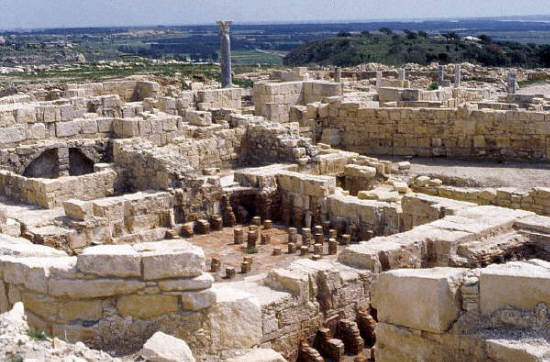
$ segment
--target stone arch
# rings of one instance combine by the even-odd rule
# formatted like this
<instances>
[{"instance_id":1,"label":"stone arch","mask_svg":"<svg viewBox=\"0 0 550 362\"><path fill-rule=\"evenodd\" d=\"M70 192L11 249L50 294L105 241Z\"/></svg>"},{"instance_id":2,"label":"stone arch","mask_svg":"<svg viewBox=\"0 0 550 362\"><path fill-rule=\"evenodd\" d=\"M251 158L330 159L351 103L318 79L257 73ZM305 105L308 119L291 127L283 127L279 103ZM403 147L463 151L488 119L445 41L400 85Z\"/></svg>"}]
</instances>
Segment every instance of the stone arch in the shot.
<instances>
[{"instance_id":1,"label":"stone arch","mask_svg":"<svg viewBox=\"0 0 550 362\"><path fill-rule=\"evenodd\" d=\"M76 148L69 148L69 175L74 176L78 176L88 174L94 172L94 161L84 154L80 149Z\"/></svg>"},{"instance_id":2,"label":"stone arch","mask_svg":"<svg viewBox=\"0 0 550 362\"><path fill-rule=\"evenodd\" d=\"M59 163L58 150L54 148L55 149L49 149L43 152L37 157L32 160L25 169L22 175L26 177L37 178L56 178L59 173Z\"/></svg>"}]
</instances>

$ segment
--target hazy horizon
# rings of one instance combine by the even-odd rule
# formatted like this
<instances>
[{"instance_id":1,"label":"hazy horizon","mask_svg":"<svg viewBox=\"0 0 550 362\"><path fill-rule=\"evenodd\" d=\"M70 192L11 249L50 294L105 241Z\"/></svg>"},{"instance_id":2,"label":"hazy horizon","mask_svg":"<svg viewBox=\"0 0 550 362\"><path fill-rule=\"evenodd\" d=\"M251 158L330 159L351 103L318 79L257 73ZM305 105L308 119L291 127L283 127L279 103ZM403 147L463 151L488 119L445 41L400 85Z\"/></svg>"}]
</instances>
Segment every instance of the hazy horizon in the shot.
<instances>
[{"instance_id":1,"label":"hazy horizon","mask_svg":"<svg viewBox=\"0 0 550 362\"><path fill-rule=\"evenodd\" d=\"M439 19L492 18L499 17L531 17L550 13L550 2L541 5L539 0L526 0L520 3L509 0L487 0L483 2L476 0L464 0L459 3L453 0L428 0L413 2L402 0L387 0L382 3L369 0L304 0L297 2L290 0L280 0L276 2L263 0L158 0L154 3L125 0L92 0L75 5L75 0L26 0L22 2L14 0L5 0L0 3L0 29L28 29L119 26L198 25L214 24L217 19L229 19L241 24L292 23L324 23L387 21L415 21Z\"/></svg>"}]
</instances>

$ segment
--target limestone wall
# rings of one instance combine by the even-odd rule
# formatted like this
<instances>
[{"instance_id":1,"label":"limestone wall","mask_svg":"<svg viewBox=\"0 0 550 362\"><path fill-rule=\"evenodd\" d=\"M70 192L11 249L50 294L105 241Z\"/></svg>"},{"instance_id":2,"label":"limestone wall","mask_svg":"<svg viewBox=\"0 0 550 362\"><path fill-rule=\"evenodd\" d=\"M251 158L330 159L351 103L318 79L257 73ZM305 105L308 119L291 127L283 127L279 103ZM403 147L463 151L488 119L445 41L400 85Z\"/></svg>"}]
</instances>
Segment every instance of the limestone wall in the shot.
<instances>
[{"instance_id":1,"label":"limestone wall","mask_svg":"<svg viewBox=\"0 0 550 362\"><path fill-rule=\"evenodd\" d=\"M417 178L412 185L415 191L451 199L466 201L482 205L493 205L516 209L521 209L535 212L542 215L550 215L550 188L538 187L528 190L522 190L510 187L506 188L462 188L450 186L438 186L430 183L430 180L425 178Z\"/></svg>"},{"instance_id":2,"label":"limestone wall","mask_svg":"<svg viewBox=\"0 0 550 362\"><path fill-rule=\"evenodd\" d=\"M0 286L0 306L3 313L16 302L23 301L30 326L72 342L81 341L103 349L114 349L128 352L138 348L155 332L159 330L184 339L194 347L200 346L204 341L196 334L202 326L202 311L215 303L215 295L209 290L213 279L202 272L205 260L202 250L183 241L138 244L134 245L100 246L89 248L77 257L69 257L53 249L13 239L12 244L2 243L4 249L13 249L12 256L0 256L0 268L2 279Z\"/></svg>"},{"instance_id":3,"label":"limestone wall","mask_svg":"<svg viewBox=\"0 0 550 362\"><path fill-rule=\"evenodd\" d=\"M320 126L317 130L317 137L321 138L324 132L336 133L339 137L331 137L332 145L348 150L365 154L468 157L541 159L546 160L550 158L550 119L547 112L475 110L469 111L463 108L455 109L404 109L400 108L372 109L364 108L360 103L348 102L336 102L328 104L328 112L324 112L325 117L320 116Z\"/></svg>"},{"instance_id":4,"label":"limestone wall","mask_svg":"<svg viewBox=\"0 0 550 362\"><path fill-rule=\"evenodd\" d=\"M480 270L447 268L396 270L381 274L374 286L372 301L378 313L376 360L393 361L407 359L431 361L462 361L466 359L472 361L496 360L501 361L521 360L542 361L550 355L550 349L545 341L544 332L550 321L545 311L549 306L550 276L548 263L540 260L531 260L523 262L513 262L501 265L493 265ZM407 293L408 298L403 298L403 293Z\"/></svg>"},{"instance_id":5,"label":"limestone wall","mask_svg":"<svg viewBox=\"0 0 550 362\"><path fill-rule=\"evenodd\" d=\"M65 214L70 220L67 225L78 232L69 239L68 247L72 252L93 244L109 244L134 243L148 239L157 240L164 239L167 228L175 226L174 199L170 193L164 192L151 192L142 192L115 197L99 198L92 201L86 201L74 199L63 202Z\"/></svg>"},{"instance_id":6,"label":"limestone wall","mask_svg":"<svg viewBox=\"0 0 550 362\"><path fill-rule=\"evenodd\" d=\"M38 205L45 208L53 208L62 205L65 200L76 198L87 200L109 196L115 194L115 189L120 180L120 175L114 168L106 168L96 172L80 176L66 176L55 179L45 179L29 178L18 175L10 171L4 171L0 170L0 193L5 196L18 201L31 204Z\"/></svg>"},{"instance_id":7,"label":"limestone wall","mask_svg":"<svg viewBox=\"0 0 550 362\"><path fill-rule=\"evenodd\" d=\"M126 102L139 101L149 97L154 97L160 94L160 87L158 83L144 80L127 79L123 80L117 80L100 83L68 84L65 91L65 96L69 98L74 97L80 97L97 96L113 94L117 95Z\"/></svg>"},{"instance_id":8,"label":"limestone wall","mask_svg":"<svg viewBox=\"0 0 550 362\"><path fill-rule=\"evenodd\" d=\"M121 102L119 96L103 96L94 98L77 98L48 102L4 105L0 106L0 147L8 147L26 143L32 143L40 140L60 138L87 138L108 137L111 132L112 118L122 116L121 109Z\"/></svg>"},{"instance_id":9,"label":"limestone wall","mask_svg":"<svg viewBox=\"0 0 550 362\"><path fill-rule=\"evenodd\" d=\"M402 231L402 211L400 205L396 203L389 203L370 200L361 200L354 196L347 196L340 194L336 194L327 197L327 206L328 216L333 225L338 225L341 232L352 235L359 240L367 240L373 235L389 235Z\"/></svg>"},{"instance_id":10,"label":"limestone wall","mask_svg":"<svg viewBox=\"0 0 550 362\"><path fill-rule=\"evenodd\" d=\"M260 82L255 83L253 93L254 104L256 108L256 115L264 116L269 120L285 123L289 121L289 114L291 106L299 104L306 104L319 101L327 97L334 96L341 96L343 93L343 86L339 83L335 83L319 81L306 81L304 82L268 83Z\"/></svg>"},{"instance_id":11,"label":"limestone wall","mask_svg":"<svg viewBox=\"0 0 550 362\"><path fill-rule=\"evenodd\" d=\"M282 171L277 174L277 181L281 198L281 215L285 223L295 225L298 227L305 226L311 227L313 225L322 221L322 216L327 213L324 206L324 199L329 195L334 192L335 184L335 178L326 176L312 176L286 171Z\"/></svg>"},{"instance_id":12,"label":"limestone wall","mask_svg":"<svg viewBox=\"0 0 550 362\"><path fill-rule=\"evenodd\" d=\"M239 88L229 88L225 89L205 90L197 91L197 105L198 109L203 110L214 109L219 108L240 109L242 106L242 98L244 94L243 89Z\"/></svg>"},{"instance_id":13,"label":"limestone wall","mask_svg":"<svg viewBox=\"0 0 550 362\"><path fill-rule=\"evenodd\" d=\"M52 150L57 150L57 163L51 167L57 167L60 174L65 174L70 171L70 159L69 155L70 149L76 149L93 163L110 162L109 147L109 143L108 139L75 139L73 140L48 140L42 141L29 145L21 145L16 148L6 148L0 149L0 168L22 175L30 164L46 152Z\"/></svg>"}]
</instances>

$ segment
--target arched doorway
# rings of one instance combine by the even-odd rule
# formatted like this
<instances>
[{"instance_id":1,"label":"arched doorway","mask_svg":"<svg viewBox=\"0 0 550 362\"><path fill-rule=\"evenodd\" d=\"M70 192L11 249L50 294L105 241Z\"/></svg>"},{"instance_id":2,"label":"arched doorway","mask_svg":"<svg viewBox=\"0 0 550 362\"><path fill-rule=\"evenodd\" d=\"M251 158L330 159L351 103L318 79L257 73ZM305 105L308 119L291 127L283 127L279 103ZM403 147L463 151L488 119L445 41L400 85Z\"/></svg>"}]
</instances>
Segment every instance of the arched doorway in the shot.
<instances>
[{"instance_id":1,"label":"arched doorway","mask_svg":"<svg viewBox=\"0 0 550 362\"><path fill-rule=\"evenodd\" d=\"M32 161L24 170L23 176L33 178L57 178L59 171L59 160L58 153L57 149L51 149L45 151L39 156Z\"/></svg>"},{"instance_id":2,"label":"arched doorway","mask_svg":"<svg viewBox=\"0 0 550 362\"><path fill-rule=\"evenodd\" d=\"M69 148L69 174L72 176L78 176L88 174L94 172L94 162L87 157L82 151L77 148Z\"/></svg>"}]
</instances>

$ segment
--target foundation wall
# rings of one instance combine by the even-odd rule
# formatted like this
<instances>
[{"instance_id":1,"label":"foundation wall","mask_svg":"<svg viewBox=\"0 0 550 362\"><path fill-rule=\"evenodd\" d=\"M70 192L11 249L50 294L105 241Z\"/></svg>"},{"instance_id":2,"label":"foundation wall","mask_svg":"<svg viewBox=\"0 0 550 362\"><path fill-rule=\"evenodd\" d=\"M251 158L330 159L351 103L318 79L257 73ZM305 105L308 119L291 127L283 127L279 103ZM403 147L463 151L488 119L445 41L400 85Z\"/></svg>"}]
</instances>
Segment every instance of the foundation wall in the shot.
<instances>
[{"instance_id":1,"label":"foundation wall","mask_svg":"<svg viewBox=\"0 0 550 362\"><path fill-rule=\"evenodd\" d=\"M331 131L334 146L362 154L436 156L460 157L507 158L549 160L550 156L550 118L547 112L511 111L477 110L469 111L465 109L400 109L396 108L378 109L363 108L361 103L336 102L328 105L328 112L323 112L326 117L321 117L317 136L321 139L324 132Z\"/></svg>"},{"instance_id":2,"label":"foundation wall","mask_svg":"<svg viewBox=\"0 0 550 362\"><path fill-rule=\"evenodd\" d=\"M157 330L185 339L194 349L204 342L196 333L203 325L203 311L216 302L215 295L209 290L213 279L202 272L204 265L204 255L201 249L180 240L174 242L147 243L141 244L91 247L76 257L61 256L59 251L30 244L23 245L27 253L34 253L35 258L6 256L0 257L0 267L2 278L0 285L0 306L3 312L19 301L23 301L29 324L34 328L45 331L50 335L74 342L81 341L103 349L116 349L127 353L137 349Z\"/></svg>"},{"instance_id":3,"label":"foundation wall","mask_svg":"<svg viewBox=\"0 0 550 362\"><path fill-rule=\"evenodd\" d=\"M114 168L108 168L90 174L79 176L66 176L55 179L45 179L29 178L15 174L9 171L0 171L0 190L1 194L15 200L26 203L37 205L46 208L51 208L62 206L63 202L70 199L76 198L84 200L90 200L113 195L117 186L120 182L120 175Z\"/></svg>"}]
</instances>

